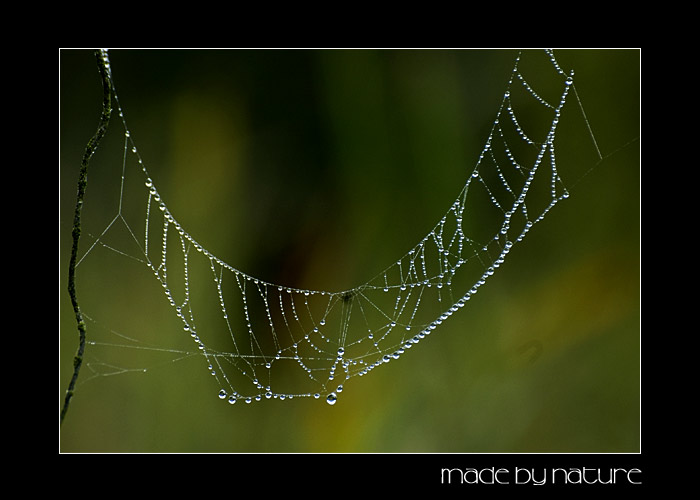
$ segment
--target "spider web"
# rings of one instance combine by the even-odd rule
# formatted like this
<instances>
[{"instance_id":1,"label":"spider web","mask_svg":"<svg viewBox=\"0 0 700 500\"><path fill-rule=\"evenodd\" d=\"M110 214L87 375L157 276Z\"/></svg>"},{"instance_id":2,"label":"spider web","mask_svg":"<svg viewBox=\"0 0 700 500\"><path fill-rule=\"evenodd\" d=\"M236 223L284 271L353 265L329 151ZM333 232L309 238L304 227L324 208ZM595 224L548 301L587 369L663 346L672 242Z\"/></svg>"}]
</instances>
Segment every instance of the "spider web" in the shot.
<instances>
[{"instance_id":1,"label":"spider web","mask_svg":"<svg viewBox=\"0 0 700 500\"><path fill-rule=\"evenodd\" d=\"M110 340L90 340L87 347L95 352L101 348L128 352L129 364L98 361L88 363L94 378L142 370L139 353L163 353L165 364L194 358L211 374L218 397L230 404L271 399L313 398L335 403L349 381L399 359L461 310L504 263L510 252L568 193L556 167L555 136L574 76L560 67L552 50L517 55L489 133L474 165L465 170L466 183L431 230L403 255L370 280L349 289L337 291L302 289L258 279L220 259L178 222L148 170L130 130L116 91L114 95L118 115L109 133L122 126L121 166L117 211L101 232L95 234L78 265L88 272L91 254L105 250L116 260L112 272L118 275L120 266L133 264L147 270L179 327L171 334L188 341L174 349L175 340L148 342L107 329ZM99 321L86 315L99 328Z\"/></svg>"}]
</instances>

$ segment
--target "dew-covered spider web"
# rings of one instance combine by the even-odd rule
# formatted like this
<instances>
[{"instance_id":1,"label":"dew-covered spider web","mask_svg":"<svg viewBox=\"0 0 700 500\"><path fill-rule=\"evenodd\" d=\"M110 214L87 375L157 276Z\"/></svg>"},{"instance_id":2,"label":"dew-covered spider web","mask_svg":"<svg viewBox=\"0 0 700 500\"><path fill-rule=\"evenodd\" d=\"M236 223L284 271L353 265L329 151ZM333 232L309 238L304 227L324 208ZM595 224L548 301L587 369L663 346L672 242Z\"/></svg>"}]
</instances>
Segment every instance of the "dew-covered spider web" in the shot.
<instances>
[{"instance_id":1,"label":"dew-covered spider web","mask_svg":"<svg viewBox=\"0 0 700 500\"><path fill-rule=\"evenodd\" d=\"M101 328L100 319L89 315L88 351L106 347L131 353L136 360L140 351L161 352L169 364L192 358L211 375L213 395L228 403L310 398L334 404L349 383L401 358L461 311L501 267L512 251L568 192L559 173L556 151L556 134L573 82L573 71L561 68L552 50L518 55L505 82L501 102L494 102L493 123L480 151L474 151L472 164L464 166L463 185L453 200L446 201L444 214L426 234L376 276L352 288L338 291L300 289L255 278L208 250L205 231L198 229L202 242L180 223L149 171L145 158L128 126L126 112L114 91L115 116L107 133L123 135L119 197L112 220L99 232L85 235L78 271L95 252L102 251L141 267L151 276L179 327L164 334L186 340L181 348L166 338L157 343L139 341L128 334L112 331L110 341L96 340L89 332ZM93 361L87 365L93 377L143 369ZM127 243L114 244L109 236L116 231L126 236ZM528 74L529 58L540 58ZM214 309L214 315L201 312Z\"/></svg>"}]
</instances>

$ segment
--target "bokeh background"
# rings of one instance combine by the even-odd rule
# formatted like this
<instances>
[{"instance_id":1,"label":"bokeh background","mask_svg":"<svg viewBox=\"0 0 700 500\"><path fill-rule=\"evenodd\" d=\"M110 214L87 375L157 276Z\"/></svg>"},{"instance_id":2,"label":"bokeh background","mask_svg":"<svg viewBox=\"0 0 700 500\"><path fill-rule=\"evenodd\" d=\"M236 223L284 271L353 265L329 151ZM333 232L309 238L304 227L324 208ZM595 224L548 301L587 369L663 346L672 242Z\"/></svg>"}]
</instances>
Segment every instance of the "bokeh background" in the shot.
<instances>
[{"instance_id":1,"label":"bokeh background","mask_svg":"<svg viewBox=\"0 0 700 500\"><path fill-rule=\"evenodd\" d=\"M636 50L556 50L561 66L576 71L576 90L605 161L600 162L575 96L571 95L557 140L560 174L572 193L510 253L509 260L456 316L402 358L349 383L335 407L313 400L271 401L230 406L217 399L218 387L200 363L165 363L146 372L93 378L85 367L65 421L58 430L61 452L380 452L389 453L638 452L640 448L640 52ZM365 282L401 256L432 227L454 199L474 165L494 119L517 52L508 50L114 50L110 54L116 88L136 145L170 210L195 238L229 264L268 281L301 288L340 290ZM78 171L85 145L96 129L101 105L101 86L92 50L60 50L59 285L59 408L69 381L78 335L65 286ZM108 318L108 327L130 336L146 335L167 345L181 330L147 272L112 253L97 253L78 268L78 295L87 313ZM117 213L123 142L115 115L107 138L91 164L84 215L84 231L97 235Z\"/></svg>"}]
</instances>

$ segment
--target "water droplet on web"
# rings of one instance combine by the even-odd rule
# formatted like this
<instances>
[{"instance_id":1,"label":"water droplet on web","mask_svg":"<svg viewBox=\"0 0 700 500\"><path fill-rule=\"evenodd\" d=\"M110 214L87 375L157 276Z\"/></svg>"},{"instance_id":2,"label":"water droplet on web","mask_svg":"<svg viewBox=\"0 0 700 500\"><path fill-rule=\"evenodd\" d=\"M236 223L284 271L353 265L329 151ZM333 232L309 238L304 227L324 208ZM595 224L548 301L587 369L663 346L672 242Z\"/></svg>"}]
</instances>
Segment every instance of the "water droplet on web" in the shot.
<instances>
[{"instance_id":1,"label":"water droplet on web","mask_svg":"<svg viewBox=\"0 0 700 500\"><path fill-rule=\"evenodd\" d=\"M221 399L225 399L227 395L226 391L222 389L219 393L219 398Z\"/></svg>"},{"instance_id":2,"label":"water droplet on web","mask_svg":"<svg viewBox=\"0 0 700 500\"><path fill-rule=\"evenodd\" d=\"M329 405L333 405L336 403L337 399L337 397L335 393L331 393L327 396L326 400Z\"/></svg>"}]
</instances>

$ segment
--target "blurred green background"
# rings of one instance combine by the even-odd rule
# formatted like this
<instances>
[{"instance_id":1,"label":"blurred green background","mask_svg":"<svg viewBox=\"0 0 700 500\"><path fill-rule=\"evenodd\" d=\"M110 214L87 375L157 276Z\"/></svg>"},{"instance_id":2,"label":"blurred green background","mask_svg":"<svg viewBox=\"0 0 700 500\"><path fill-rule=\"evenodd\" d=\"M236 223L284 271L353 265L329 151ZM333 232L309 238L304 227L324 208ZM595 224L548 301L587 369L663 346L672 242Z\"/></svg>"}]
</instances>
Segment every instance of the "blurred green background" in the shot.
<instances>
[{"instance_id":1,"label":"blurred green background","mask_svg":"<svg viewBox=\"0 0 700 500\"><path fill-rule=\"evenodd\" d=\"M199 363L168 363L144 373L128 373L91 380L87 367L60 432L61 452L637 452L640 448L640 157L640 52L636 50L560 50L555 52L562 67L576 70L576 89L605 160L597 165L596 152L574 95L569 98L557 144L560 172L572 195L537 225L483 290L440 329L400 359L351 382L335 407L310 399L228 406L215 397L219 388ZM136 145L168 206L185 228L214 254L247 273L272 282L302 288L341 290L363 283L397 259L430 230L453 201L474 165L496 115L517 51L507 50L110 50L115 85ZM92 50L61 50L60 54L59 407L69 381L78 337L65 283L78 172L85 145L96 129L101 105L101 86ZM162 341L181 333L151 277L126 259L99 253L78 269L78 295L87 312L110 318L106 326L122 333L145 332ZM108 136L91 164L83 219L85 231L97 235L117 213L123 142L115 115Z\"/></svg>"}]
</instances>

